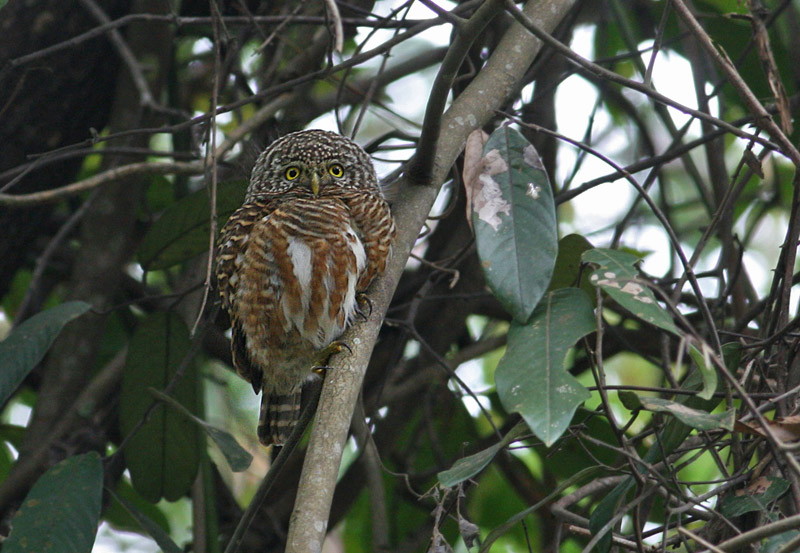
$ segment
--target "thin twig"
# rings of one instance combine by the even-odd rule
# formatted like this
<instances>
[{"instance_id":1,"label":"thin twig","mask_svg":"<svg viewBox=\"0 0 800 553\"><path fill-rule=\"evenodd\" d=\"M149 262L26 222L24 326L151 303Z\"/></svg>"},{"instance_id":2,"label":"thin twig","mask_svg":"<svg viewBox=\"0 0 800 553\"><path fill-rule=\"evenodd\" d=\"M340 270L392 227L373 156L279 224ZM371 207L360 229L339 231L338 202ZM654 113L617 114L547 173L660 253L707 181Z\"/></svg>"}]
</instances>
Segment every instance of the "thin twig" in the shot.
<instances>
[{"instance_id":1,"label":"thin twig","mask_svg":"<svg viewBox=\"0 0 800 553\"><path fill-rule=\"evenodd\" d=\"M48 267L55 253L81 220L92 204L98 192L96 191L77 208L49 242L46 248L38 258L25 295L17 310L14 320L15 325L20 323L26 319L28 311L36 304L35 300L41 300L45 298L39 298L41 281L45 271Z\"/></svg>"},{"instance_id":2,"label":"thin twig","mask_svg":"<svg viewBox=\"0 0 800 553\"><path fill-rule=\"evenodd\" d=\"M723 542L717 545L717 550L727 553L732 553L741 549L749 545L770 537L787 531L800 529L800 515L794 515L750 530Z\"/></svg>"},{"instance_id":3,"label":"thin twig","mask_svg":"<svg viewBox=\"0 0 800 553\"><path fill-rule=\"evenodd\" d=\"M328 17L333 24L334 50L338 53L342 53L344 42L344 34L341 16L337 5L336 0L324 0Z\"/></svg>"},{"instance_id":4,"label":"thin twig","mask_svg":"<svg viewBox=\"0 0 800 553\"><path fill-rule=\"evenodd\" d=\"M512 0L504 0L508 12L538 38L575 63L605 80L617 83L642 93L659 102L699 119L705 120L735 135L753 140L767 147L780 150L776 145L762 138L742 130L725 121L698 110L686 106L662 94L639 82L624 77L584 58L544 31L529 17L519 10Z\"/></svg>"},{"instance_id":5,"label":"thin twig","mask_svg":"<svg viewBox=\"0 0 800 553\"><path fill-rule=\"evenodd\" d=\"M210 11L215 20L212 25L214 44L214 58L213 79L211 95L211 110L212 116L208 130L209 134L208 145L208 154L204 160L207 165L206 170L210 172L208 253L206 261L206 272L202 297L196 318L191 330L191 335L195 333L203 317L212 286L212 276L215 258L215 247L217 231L217 188L218 182L216 136L217 132L216 113L219 91L219 80L221 69L220 37L219 20L220 14L215 0L209 0Z\"/></svg>"}]
</instances>

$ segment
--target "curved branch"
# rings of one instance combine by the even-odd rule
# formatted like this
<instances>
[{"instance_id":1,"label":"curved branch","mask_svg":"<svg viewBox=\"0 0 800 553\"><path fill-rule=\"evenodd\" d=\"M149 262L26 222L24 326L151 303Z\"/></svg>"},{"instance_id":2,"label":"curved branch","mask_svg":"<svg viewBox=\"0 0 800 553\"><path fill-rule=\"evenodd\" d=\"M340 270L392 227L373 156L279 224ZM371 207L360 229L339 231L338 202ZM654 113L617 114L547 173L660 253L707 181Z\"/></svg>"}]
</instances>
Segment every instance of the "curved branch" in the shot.
<instances>
[{"instance_id":1,"label":"curved branch","mask_svg":"<svg viewBox=\"0 0 800 553\"><path fill-rule=\"evenodd\" d=\"M203 162L140 162L106 170L91 177L60 188L38 192L18 195L10 194L0 194L0 206L5 206L13 208L26 207L39 204L54 202L121 179L134 176L172 174L193 175L202 174L205 170Z\"/></svg>"},{"instance_id":2,"label":"curved branch","mask_svg":"<svg viewBox=\"0 0 800 553\"><path fill-rule=\"evenodd\" d=\"M394 215L398 230L393 257L386 272L373 286L370 292L374 312L366 323L351 328L341 339L351 346L353 352L341 360L335 358L334 367L326 379L308 449L287 539L286 553L304 553L320 551L326 533L328 517L342 453L362 380L384 316L408 256L450 168L461 151L469 133L489 121L515 90L520 78L538 53L542 43L518 24L514 24L504 36L494 53L474 80L456 100L442 118L431 177L431 186L414 186L406 176L399 184L403 201L394 206ZM574 0L550 0L526 3L525 11L541 28L552 30L573 6Z\"/></svg>"},{"instance_id":3,"label":"curved branch","mask_svg":"<svg viewBox=\"0 0 800 553\"><path fill-rule=\"evenodd\" d=\"M0 206L15 208L55 202L121 179L133 176L170 174L175 175L199 175L205 173L206 165L204 161L195 161L191 162L140 162L110 169L83 180L55 189L19 195L0 193ZM255 114L233 131L229 135L223 142L210 153L209 158L220 159L249 133L280 109L284 107L290 98L286 93L279 96L258 110Z\"/></svg>"}]
</instances>

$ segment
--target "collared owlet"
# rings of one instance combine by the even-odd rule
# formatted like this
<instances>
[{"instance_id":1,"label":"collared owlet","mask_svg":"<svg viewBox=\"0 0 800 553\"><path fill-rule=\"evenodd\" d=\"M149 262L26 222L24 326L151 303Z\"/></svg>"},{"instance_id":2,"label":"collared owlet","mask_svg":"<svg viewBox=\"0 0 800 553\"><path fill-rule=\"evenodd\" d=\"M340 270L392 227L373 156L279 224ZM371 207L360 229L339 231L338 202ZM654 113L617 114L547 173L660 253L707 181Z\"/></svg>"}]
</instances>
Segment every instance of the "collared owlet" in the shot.
<instances>
[{"instance_id":1,"label":"collared owlet","mask_svg":"<svg viewBox=\"0 0 800 553\"><path fill-rule=\"evenodd\" d=\"M229 312L232 328L232 355L235 368L262 395L258 431L259 440L265 445L285 443L300 415L301 388L313 369L324 365L337 347L336 342L357 312L360 296L386 267L395 230L389 207L381 192L371 160L363 149L346 137L319 129L290 133L271 144L257 159L243 205L232 215L221 231L216 272L223 307Z\"/></svg>"}]
</instances>

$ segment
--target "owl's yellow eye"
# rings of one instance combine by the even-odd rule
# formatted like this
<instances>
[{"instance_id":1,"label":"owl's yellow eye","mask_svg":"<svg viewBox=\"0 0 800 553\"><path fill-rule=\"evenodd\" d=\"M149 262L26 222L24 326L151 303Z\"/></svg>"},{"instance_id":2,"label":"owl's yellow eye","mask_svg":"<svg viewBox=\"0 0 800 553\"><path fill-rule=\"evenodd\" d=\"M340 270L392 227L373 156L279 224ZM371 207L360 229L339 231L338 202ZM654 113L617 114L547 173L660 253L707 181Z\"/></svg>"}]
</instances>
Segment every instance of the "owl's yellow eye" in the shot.
<instances>
[{"instance_id":1,"label":"owl's yellow eye","mask_svg":"<svg viewBox=\"0 0 800 553\"><path fill-rule=\"evenodd\" d=\"M342 166L338 164L333 164L329 166L328 170L331 175L336 178L342 177L344 172Z\"/></svg>"},{"instance_id":2,"label":"owl's yellow eye","mask_svg":"<svg viewBox=\"0 0 800 553\"><path fill-rule=\"evenodd\" d=\"M297 167L291 166L293 167L288 167L285 172L285 178L288 180L293 180L297 179L300 175L300 171Z\"/></svg>"}]
</instances>

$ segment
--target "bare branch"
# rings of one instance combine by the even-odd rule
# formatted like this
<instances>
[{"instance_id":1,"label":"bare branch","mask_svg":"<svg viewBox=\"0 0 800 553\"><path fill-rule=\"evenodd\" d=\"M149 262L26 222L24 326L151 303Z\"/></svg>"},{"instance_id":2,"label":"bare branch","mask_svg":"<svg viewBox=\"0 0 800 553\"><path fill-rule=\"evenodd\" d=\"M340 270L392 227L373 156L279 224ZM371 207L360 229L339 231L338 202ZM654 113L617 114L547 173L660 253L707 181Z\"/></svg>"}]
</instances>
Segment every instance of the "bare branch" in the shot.
<instances>
[{"instance_id":1,"label":"bare branch","mask_svg":"<svg viewBox=\"0 0 800 553\"><path fill-rule=\"evenodd\" d=\"M50 203L61 200L106 184L112 183L124 178L137 176L170 174L189 175L198 175L204 173L204 164L200 162L141 162L112 168L80 181L57 189L20 195L6 194L0 194L0 205L11 207L25 207L45 203Z\"/></svg>"}]
</instances>

